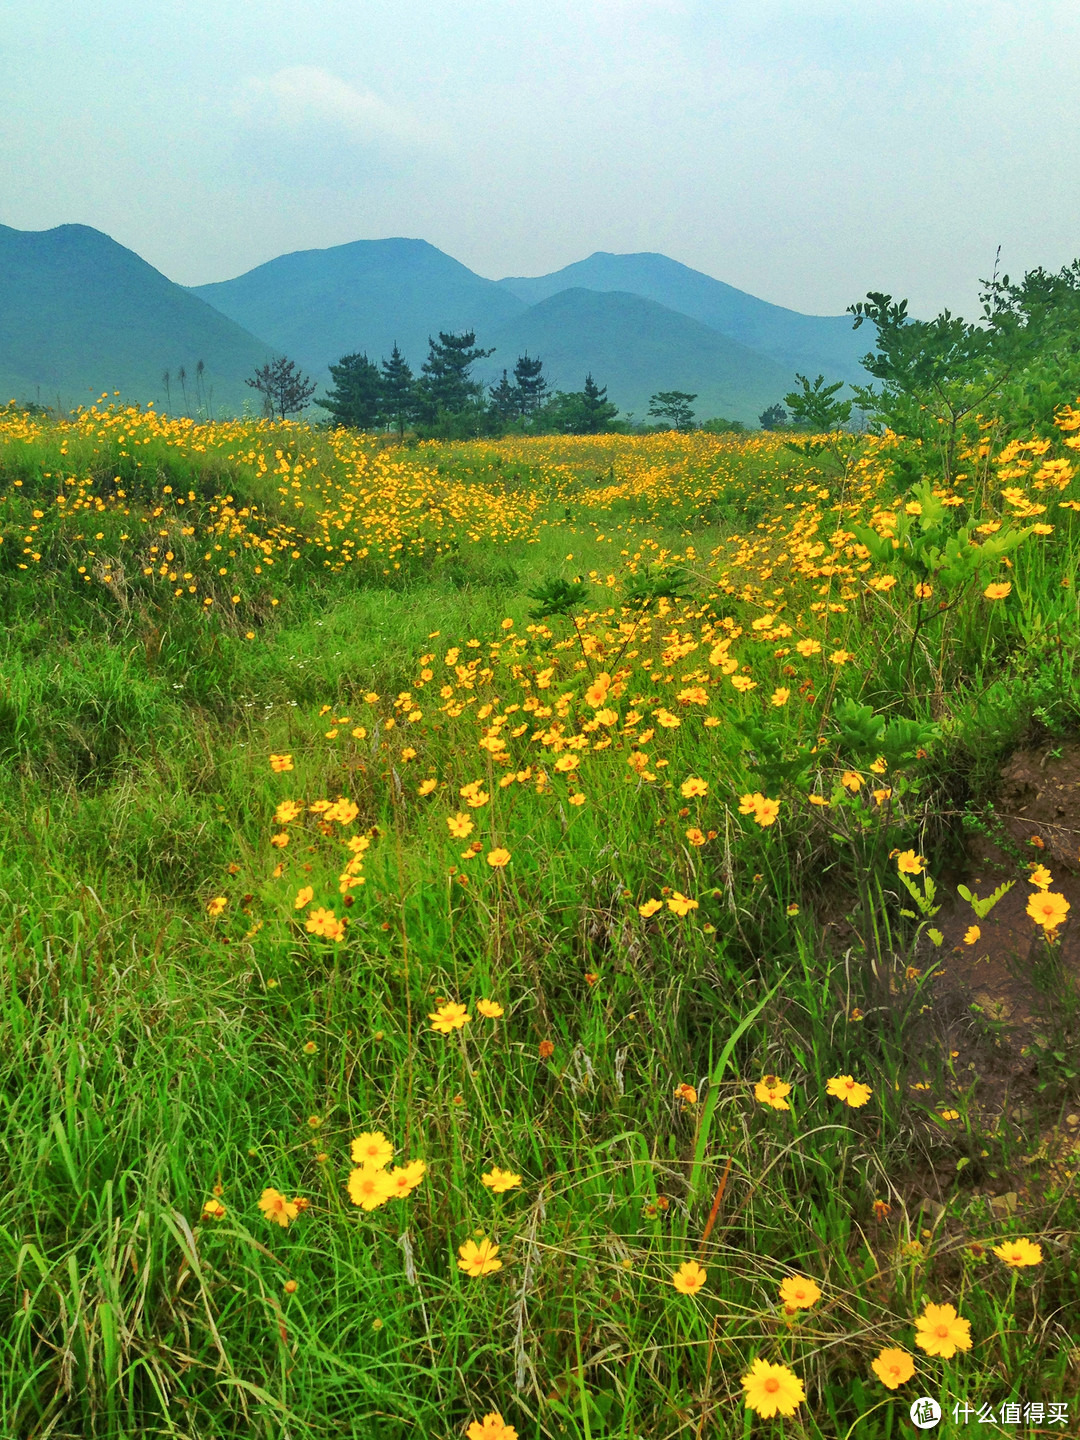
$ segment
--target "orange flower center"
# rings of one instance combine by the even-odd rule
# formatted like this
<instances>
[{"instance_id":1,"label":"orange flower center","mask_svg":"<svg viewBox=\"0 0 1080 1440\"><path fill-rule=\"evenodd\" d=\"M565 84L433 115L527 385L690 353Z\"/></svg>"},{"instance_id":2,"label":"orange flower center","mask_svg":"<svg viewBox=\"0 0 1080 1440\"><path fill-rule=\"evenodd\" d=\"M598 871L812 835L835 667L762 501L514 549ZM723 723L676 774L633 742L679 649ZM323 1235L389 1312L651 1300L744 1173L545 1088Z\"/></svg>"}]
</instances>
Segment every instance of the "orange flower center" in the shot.
<instances>
[{"instance_id":1,"label":"orange flower center","mask_svg":"<svg viewBox=\"0 0 1080 1440\"><path fill-rule=\"evenodd\" d=\"M769 1377L764 1384L765 1391L769 1393L774 1393L778 1391L780 1387L779 1380L775 1377Z\"/></svg>"},{"instance_id":2,"label":"orange flower center","mask_svg":"<svg viewBox=\"0 0 1080 1440\"><path fill-rule=\"evenodd\" d=\"M946 1324L941 1324L937 1327L935 1332L938 1338L947 1339L949 1335L949 1328Z\"/></svg>"}]
</instances>

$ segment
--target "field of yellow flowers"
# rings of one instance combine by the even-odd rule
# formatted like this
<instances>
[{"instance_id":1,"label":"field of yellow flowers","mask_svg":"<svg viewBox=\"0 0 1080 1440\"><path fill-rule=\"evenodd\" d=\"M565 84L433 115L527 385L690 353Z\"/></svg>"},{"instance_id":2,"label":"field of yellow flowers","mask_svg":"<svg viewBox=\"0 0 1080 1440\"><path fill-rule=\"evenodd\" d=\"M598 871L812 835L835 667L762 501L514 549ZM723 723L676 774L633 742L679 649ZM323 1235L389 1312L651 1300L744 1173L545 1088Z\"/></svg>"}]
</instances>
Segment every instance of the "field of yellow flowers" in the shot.
<instances>
[{"instance_id":1,"label":"field of yellow flowers","mask_svg":"<svg viewBox=\"0 0 1080 1440\"><path fill-rule=\"evenodd\" d=\"M62 421L0 411L0 896L3 906L3 1303L0 1434L24 1437L303 1437L621 1440L775 1435L874 1440L910 1433L913 1403L941 1405L946 1433L982 1422L994 1433L1076 1433L1080 993L1069 931L1073 875L1034 843L974 877L965 846L995 831L996 777L1020 744L1068 745L1078 726L1079 410L1065 407L1046 436L975 425L950 484L905 436L652 435L407 445L285 422L195 423L109 405ZM1022 895L1041 1010L1011 1086L999 1083L1011 1036L955 979L1003 895Z\"/></svg>"}]
</instances>

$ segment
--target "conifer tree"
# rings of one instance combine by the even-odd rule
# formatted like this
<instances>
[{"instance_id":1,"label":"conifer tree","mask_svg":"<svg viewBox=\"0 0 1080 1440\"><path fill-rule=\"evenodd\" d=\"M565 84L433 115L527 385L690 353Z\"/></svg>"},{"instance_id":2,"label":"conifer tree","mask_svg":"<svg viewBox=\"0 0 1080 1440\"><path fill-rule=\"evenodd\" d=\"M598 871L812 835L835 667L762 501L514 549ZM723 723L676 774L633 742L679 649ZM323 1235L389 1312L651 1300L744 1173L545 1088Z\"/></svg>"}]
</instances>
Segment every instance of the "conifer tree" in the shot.
<instances>
[{"instance_id":1,"label":"conifer tree","mask_svg":"<svg viewBox=\"0 0 1080 1440\"><path fill-rule=\"evenodd\" d=\"M478 360L495 352L475 347L475 331L457 333L439 332L438 341L429 336L429 354L422 366L422 378L417 386L418 398L423 419L431 423L442 412L448 415L458 415L483 394L483 386L469 376L470 367Z\"/></svg>"},{"instance_id":2,"label":"conifer tree","mask_svg":"<svg viewBox=\"0 0 1080 1440\"><path fill-rule=\"evenodd\" d=\"M399 439L403 441L405 427L415 419L417 408L416 383L410 366L404 358L395 342L389 359L384 357L382 361L381 388L384 418L398 430Z\"/></svg>"},{"instance_id":3,"label":"conifer tree","mask_svg":"<svg viewBox=\"0 0 1080 1440\"><path fill-rule=\"evenodd\" d=\"M334 384L327 396L316 399L315 403L330 413L337 425L360 430L372 429L380 423L382 406L382 378L378 366L369 359L366 353L355 353L343 357L329 368Z\"/></svg>"},{"instance_id":4,"label":"conifer tree","mask_svg":"<svg viewBox=\"0 0 1080 1440\"><path fill-rule=\"evenodd\" d=\"M541 358L530 358L527 352L517 359L514 371L515 383L519 398L519 411L523 418L527 418L542 406L548 395L549 387L541 372L543 364Z\"/></svg>"}]
</instances>

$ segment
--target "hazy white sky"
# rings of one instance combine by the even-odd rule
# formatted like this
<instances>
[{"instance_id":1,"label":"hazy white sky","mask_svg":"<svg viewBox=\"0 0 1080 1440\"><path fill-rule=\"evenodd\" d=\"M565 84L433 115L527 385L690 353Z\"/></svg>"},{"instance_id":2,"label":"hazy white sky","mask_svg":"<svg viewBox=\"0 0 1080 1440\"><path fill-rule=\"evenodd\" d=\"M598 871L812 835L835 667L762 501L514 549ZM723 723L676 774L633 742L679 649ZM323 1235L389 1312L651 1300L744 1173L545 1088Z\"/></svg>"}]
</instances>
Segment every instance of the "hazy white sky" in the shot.
<instances>
[{"instance_id":1,"label":"hazy white sky","mask_svg":"<svg viewBox=\"0 0 1080 1440\"><path fill-rule=\"evenodd\" d=\"M544 273L598 250L657 250L767 299L806 311L835 314L872 287L908 296L916 314L947 305L974 315L978 277L990 273L998 243L1009 273L1080 256L1080 7L1075 0L533 0L108 0L90 7L62 0L0 1L0 223L29 230L75 221L99 227L183 284L225 279L283 252L393 235L423 237L487 277Z\"/></svg>"}]
</instances>

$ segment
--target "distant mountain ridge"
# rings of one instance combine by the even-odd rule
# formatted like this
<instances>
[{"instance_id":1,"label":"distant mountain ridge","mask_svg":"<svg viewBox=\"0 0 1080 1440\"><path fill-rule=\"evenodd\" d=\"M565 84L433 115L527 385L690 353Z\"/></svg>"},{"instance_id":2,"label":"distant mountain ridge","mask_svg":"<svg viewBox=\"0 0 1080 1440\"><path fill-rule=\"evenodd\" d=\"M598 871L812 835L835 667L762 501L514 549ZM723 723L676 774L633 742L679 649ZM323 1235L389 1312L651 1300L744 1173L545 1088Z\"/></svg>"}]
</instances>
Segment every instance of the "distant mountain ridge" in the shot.
<instances>
[{"instance_id":1,"label":"distant mountain ridge","mask_svg":"<svg viewBox=\"0 0 1080 1440\"><path fill-rule=\"evenodd\" d=\"M10 397L71 406L119 389L124 399L192 413L196 397L181 400L176 371L204 362L214 412L238 413L258 399L243 381L274 354L286 354L325 386L330 362L361 350L377 361L397 344L418 373L435 332L474 330L479 345L496 352L476 367L476 376L491 383L525 351L543 359L547 377L562 390L578 390L589 372L621 409L644 420L652 393L675 389L697 394L694 410L700 419L721 415L749 423L793 386L795 370L850 380L865 378L857 362L868 342L852 332L850 317L814 317L777 307L658 254L617 255L600 252L548 276L486 279L422 239L367 240L283 255L228 281L187 288L175 284L126 247L88 226L67 225L39 233L0 227L0 403ZM170 403L161 377L168 369L174 380Z\"/></svg>"},{"instance_id":2,"label":"distant mountain ridge","mask_svg":"<svg viewBox=\"0 0 1080 1440\"><path fill-rule=\"evenodd\" d=\"M577 289L561 290L533 305L489 338L497 351L483 366L489 380L501 373L500 356L513 357L525 352L543 357L545 374L562 390L580 390L586 373L591 373L623 411L647 422L650 397L659 389L680 390L697 396L692 408L700 419L718 415L751 422L790 388L793 375L771 357L754 351L691 318L634 293Z\"/></svg>"},{"instance_id":3,"label":"distant mountain ridge","mask_svg":"<svg viewBox=\"0 0 1080 1440\"><path fill-rule=\"evenodd\" d=\"M69 407L92 404L103 391L120 390L123 399L164 407L167 397L161 376L170 369L175 384L174 403L179 409L180 387L175 374L183 366L194 384L195 367L202 359L213 405L237 413L251 393L243 379L268 358L272 349L200 299L172 282L133 252L90 226L64 225L45 232L25 232L0 225L0 404L13 398Z\"/></svg>"},{"instance_id":4,"label":"distant mountain ridge","mask_svg":"<svg viewBox=\"0 0 1080 1440\"><path fill-rule=\"evenodd\" d=\"M789 371L823 371L828 378L860 382L868 377L859 362L868 349L866 336L855 333L851 316L810 316L771 304L658 253L615 254L601 251L552 273L535 278L511 277L496 282L526 303L533 304L570 287L602 292L619 291L637 294L702 323L749 348L770 355Z\"/></svg>"}]
</instances>

